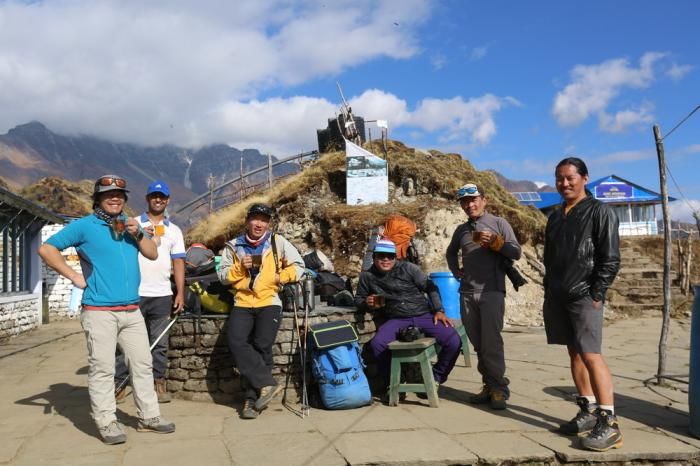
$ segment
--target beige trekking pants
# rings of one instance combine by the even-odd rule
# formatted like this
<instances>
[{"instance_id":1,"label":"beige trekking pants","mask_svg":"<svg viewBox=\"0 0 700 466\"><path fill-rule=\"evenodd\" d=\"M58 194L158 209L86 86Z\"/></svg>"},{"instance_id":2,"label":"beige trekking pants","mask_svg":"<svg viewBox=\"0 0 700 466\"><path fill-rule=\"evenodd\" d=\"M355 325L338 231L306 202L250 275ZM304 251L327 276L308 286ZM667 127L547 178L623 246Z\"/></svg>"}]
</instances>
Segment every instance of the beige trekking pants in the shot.
<instances>
[{"instance_id":1,"label":"beige trekking pants","mask_svg":"<svg viewBox=\"0 0 700 466\"><path fill-rule=\"evenodd\" d=\"M129 362L129 369L134 398L140 419L147 419L160 416L159 408L152 373L152 360L147 332L142 313L138 309L131 311L116 311L86 310L81 313L81 322L87 341L89 370L88 371L88 387L90 398L92 416L99 428L106 426L116 419L116 409L114 376L115 370L115 351L118 343Z\"/></svg>"}]
</instances>

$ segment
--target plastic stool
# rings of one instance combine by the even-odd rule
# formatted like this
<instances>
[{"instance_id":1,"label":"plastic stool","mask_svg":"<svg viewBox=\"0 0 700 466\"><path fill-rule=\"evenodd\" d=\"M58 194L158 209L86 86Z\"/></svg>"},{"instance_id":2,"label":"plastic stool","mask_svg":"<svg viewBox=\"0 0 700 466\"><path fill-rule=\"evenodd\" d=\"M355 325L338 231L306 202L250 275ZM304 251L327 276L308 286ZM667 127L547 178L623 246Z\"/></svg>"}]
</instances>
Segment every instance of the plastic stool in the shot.
<instances>
[{"instance_id":1,"label":"plastic stool","mask_svg":"<svg viewBox=\"0 0 700 466\"><path fill-rule=\"evenodd\" d=\"M436 356L435 343L435 338L423 338L410 342L403 342L395 341L388 344L391 351L391 367L389 393L389 406L398 406L399 392L411 392L426 393L431 407L438 407L439 403L436 384L433 377L432 367L430 362L431 358ZM401 363L420 363L423 383L417 384L401 383Z\"/></svg>"}]
</instances>

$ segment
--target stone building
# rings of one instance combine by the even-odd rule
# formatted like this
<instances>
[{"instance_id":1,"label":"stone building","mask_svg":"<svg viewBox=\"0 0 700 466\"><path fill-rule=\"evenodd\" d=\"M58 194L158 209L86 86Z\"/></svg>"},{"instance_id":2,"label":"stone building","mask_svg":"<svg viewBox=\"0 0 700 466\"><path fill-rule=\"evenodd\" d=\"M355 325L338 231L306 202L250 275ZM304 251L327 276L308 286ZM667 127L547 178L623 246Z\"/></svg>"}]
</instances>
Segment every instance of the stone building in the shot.
<instances>
[{"instance_id":1,"label":"stone building","mask_svg":"<svg viewBox=\"0 0 700 466\"><path fill-rule=\"evenodd\" d=\"M44 208L4 189L0 188L0 339L15 335L35 328L48 320L48 314L44 312L44 296L41 260L36 252L42 241L41 232L43 226L50 223L64 224L63 218Z\"/></svg>"}]
</instances>

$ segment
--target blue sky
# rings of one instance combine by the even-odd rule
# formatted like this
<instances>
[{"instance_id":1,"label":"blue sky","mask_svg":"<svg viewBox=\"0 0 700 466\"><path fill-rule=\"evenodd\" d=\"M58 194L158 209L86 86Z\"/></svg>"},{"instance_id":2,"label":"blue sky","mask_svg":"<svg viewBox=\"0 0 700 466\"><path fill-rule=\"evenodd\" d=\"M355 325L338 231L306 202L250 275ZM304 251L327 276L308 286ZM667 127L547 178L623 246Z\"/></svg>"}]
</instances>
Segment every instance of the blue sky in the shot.
<instances>
[{"instance_id":1,"label":"blue sky","mask_svg":"<svg viewBox=\"0 0 700 466\"><path fill-rule=\"evenodd\" d=\"M651 126L657 122L666 133L700 103L700 56L694 31L700 15L700 3L693 1L562 1L504 2L399 0L386 1L230 2L61 0L29 3L0 0L0 132L30 120L40 120L57 132L90 134L115 140L151 144L169 143L192 146L224 141L238 148L254 147L280 156L315 148L315 130L338 110L339 99L334 82L340 81L356 113L368 119L388 119L391 137L412 146L460 153L481 169L494 168L511 178L551 182L554 164L566 155L578 155L588 162L593 179L613 173L653 189L658 189L658 170ZM700 153L700 111L665 141L668 163L681 191L669 180L670 194L683 199L674 204L674 217L688 219L691 207L700 209L700 184L695 181Z\"/></svg>"}]
</instances>

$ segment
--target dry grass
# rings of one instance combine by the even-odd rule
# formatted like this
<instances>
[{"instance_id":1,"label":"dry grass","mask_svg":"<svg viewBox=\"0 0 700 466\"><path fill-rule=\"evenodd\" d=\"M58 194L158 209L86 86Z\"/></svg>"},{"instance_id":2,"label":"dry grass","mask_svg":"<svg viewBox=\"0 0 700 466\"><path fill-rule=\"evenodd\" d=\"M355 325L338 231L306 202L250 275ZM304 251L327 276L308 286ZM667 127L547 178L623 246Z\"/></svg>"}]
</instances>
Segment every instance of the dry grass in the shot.
<instances>
[{"instance_id":1,"label":"dry grass","mask_svg":"<svg viewBox=\"0 0 700 466\"><path fill-rule=\"evenodd\" d=\"M187 233L187 242L203 242L216 250L243 229L245 213L251 203L262 202L275 206L280 217L287 223L313 224L323 233L320 241L327 246L343 249L343 257L355 254L353 243L365 244L365 234L370 227L381 224L388 215L398 213L413 219L419 226L429 211L454 205L454 193L458 187L471 180L483 186L489 200L489 211L509 220L521 242L541 242L546 219L538 210L520 205L511 194L499 185L494 175L476 170L471 163L457 154L444 154L434 150L427 153L410 148L397 141L389 141L386 154L389 165L389 179L397 195L402 192L401 186L410 178L417 190L416 196L393 196L388 205L351 206L345 205L345 152L326 153L302 172L289 177L278 183L270 190L220 210L201 221Z\"/></svg>"}]
</instances>

